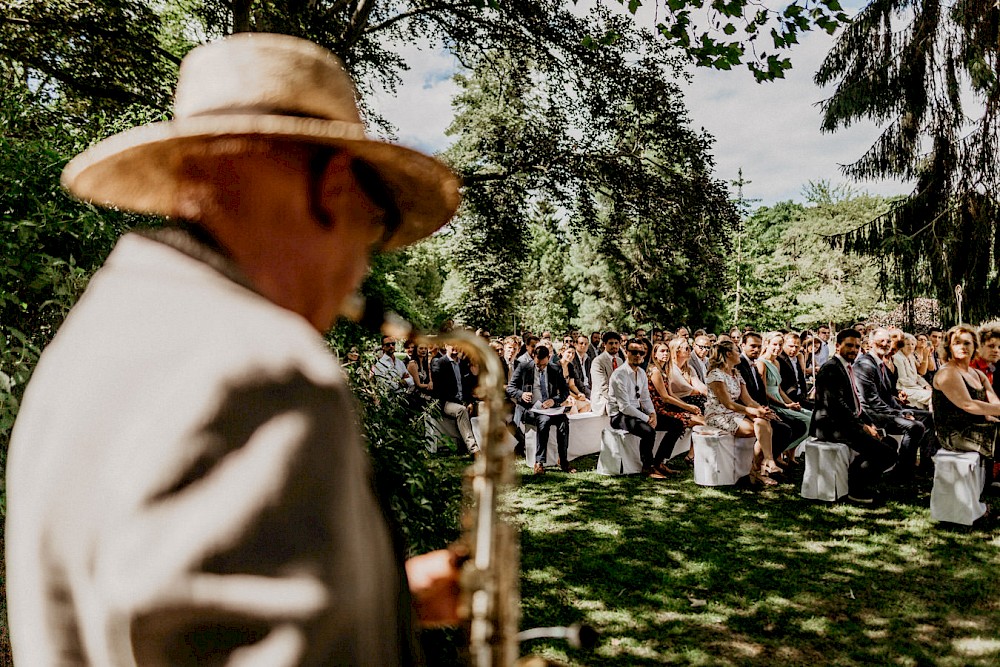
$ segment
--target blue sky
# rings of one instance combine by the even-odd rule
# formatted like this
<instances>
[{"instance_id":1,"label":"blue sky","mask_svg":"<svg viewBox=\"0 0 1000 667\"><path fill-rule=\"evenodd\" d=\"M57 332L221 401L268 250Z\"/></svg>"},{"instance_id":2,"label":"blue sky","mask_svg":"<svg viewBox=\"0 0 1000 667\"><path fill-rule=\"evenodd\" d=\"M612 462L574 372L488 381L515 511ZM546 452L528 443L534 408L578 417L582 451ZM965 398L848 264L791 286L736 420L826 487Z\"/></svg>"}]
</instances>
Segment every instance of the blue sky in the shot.
<instances>
[{"instance_id":1,"label":"blue sky","mask_svg":"<svg viewBox=\"0 0 1000 667\"><path fill-rule=\"evenodd\" d=\"M685 98L694 128L703 128L716 138L713 152L718 177L726 181L736 180L740 167L749 183L744 189L744 196L766 206L787 199L800 200L802 187L811 181L827 180L833 184L848 184L860 190L885 195L906 193L911 188L900 182L851 182L842 175L838 166L860 158L879 134L879 128L869 123L860 123L830 135L819 131L821 113L817 103L832 92L813 85L812 77L833 40L823 32L804 34L791 54L794 67L781 81L758 85L746 68L726 72L692 68L693 81L685 87ZM445 149L451 140L444 133L453 116L451 100L458 89L450 78L459 63L444 51L407 46L401 53L413 69L403 75L403 83L397 96L377 95L374 104L398 129L399 142L424 151L435 152Z\"/></svg>"}]
</instances>

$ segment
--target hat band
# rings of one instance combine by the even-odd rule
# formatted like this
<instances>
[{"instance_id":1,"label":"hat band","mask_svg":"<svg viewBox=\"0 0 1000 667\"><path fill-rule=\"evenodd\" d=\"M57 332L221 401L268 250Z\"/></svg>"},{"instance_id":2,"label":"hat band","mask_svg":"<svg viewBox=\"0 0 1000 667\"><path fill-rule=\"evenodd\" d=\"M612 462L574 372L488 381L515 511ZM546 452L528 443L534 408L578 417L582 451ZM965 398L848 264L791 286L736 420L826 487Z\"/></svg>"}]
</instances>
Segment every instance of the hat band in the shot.
<instances>
[{"instance_id":1,"label":"hat band","mask_svg":"<svg viewBox=\"0 0 1000 667\"><path fill-rule=\"evenodd\" d=\"M335 122L363 128L363 124L355 122L326 117L317 116L303 112L277 107L245 106L247 107L229 107L221 109L206 110L187 114L177 119L216 116L230 116L234 115L243 116L282 116L315 120L329 122Z\"/></svg>"}]
</instances>

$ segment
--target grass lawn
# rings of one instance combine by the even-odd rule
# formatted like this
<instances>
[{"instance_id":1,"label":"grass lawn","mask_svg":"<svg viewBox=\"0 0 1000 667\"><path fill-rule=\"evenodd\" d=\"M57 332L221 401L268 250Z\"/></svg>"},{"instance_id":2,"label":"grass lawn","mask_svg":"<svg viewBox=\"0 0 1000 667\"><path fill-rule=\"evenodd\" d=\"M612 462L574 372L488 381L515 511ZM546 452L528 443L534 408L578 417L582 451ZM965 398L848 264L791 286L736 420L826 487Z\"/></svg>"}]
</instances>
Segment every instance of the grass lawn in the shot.
<instances>
[{"instance_id":1,"label":"grass lawn","mask_svg":"<svg viewBox=\"0 0 1000 667\"><path fill-rule=\"evenodd\" d=\"M798 495L801 469L785 484L762 491L695 486L690 469L667 481L596 475L596 455L573 462L581 472L571 477L555 471L535 478L521 462L522 484L506 500L522 530L522 628L586 622L601 632L602 640L595 652L575 651L559 640L535 640L521 650L572 665L1000 665L1000 529L995 521L981 528L948 528L930 521L928 483L912 501L891 501L876 509L804 500Z\"/></svg>"}]
</instances>

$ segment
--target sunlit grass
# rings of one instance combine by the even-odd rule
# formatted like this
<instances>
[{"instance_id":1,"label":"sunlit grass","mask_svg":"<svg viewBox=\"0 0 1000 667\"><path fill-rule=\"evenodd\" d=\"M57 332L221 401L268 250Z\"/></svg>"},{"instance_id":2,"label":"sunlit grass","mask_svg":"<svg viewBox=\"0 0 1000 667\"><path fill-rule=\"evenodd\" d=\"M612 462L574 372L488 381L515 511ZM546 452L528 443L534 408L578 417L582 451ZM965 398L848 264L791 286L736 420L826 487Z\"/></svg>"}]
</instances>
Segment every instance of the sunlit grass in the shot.
<instances>
[{"instance_id":1,"label":"sunlit grass","mask_svg":"<svg viewBox=\"0 0 1000 667\"><path fill-rule=\"evenodd\" d=\"M529 476L505 500L522 534L522 628L585 622L597 627L603 638L595 652L578 651L558 641L534 641L522 650L571 665L915 665L1000 665L1000 548L1000 531L989 526L970 529L939 526L929 517L929 487L924 485L915 499L868 508L803 500L795 482L764 490L696 487L689 472L659 483L639 478L598 476L592 458L575 462L580 474Z\"/></svg>"}]
</instances>

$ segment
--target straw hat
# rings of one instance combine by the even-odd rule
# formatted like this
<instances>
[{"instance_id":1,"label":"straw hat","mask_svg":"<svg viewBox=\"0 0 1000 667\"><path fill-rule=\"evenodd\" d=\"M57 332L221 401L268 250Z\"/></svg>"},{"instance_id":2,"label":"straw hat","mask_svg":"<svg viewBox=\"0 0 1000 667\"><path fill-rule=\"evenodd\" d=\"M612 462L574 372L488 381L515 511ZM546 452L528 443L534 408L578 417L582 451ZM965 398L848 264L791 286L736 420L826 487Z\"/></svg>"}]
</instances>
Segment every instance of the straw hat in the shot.
<instances>
[{"instance_id":1,"label":"straw hat","mask_svg":"<svg viewBox=\"0 0 1000 667\"><path fill-rule=\"evenodd\" d=\"M100 204L143 213L176 216L178 172L184 156L205 153L206 142L222 138L255 136L339 147L374 167L393 195L401 215L401 225L386 247L397 248L427 237L451 218L459 203L458 179L442 162L414 150L368 138L356 106L354 85L339 60L328 51L309 41L285 35L242 33L193 49L181 63L175 99L173 120L137 127L103 140L71 160L62 174L62 184L76 196Z\"/></svg>"}]
</instances>

